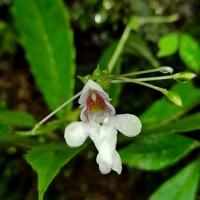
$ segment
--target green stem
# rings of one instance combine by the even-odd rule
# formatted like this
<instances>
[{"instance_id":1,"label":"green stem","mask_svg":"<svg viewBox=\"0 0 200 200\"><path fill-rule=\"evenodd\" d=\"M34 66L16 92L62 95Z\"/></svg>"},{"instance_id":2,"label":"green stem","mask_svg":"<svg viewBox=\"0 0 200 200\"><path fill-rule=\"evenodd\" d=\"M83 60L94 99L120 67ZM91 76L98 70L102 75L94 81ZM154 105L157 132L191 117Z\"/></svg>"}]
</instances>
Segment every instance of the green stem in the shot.
<instances>
[{"instance_id":1,"label":"green stem","mask_svg":"<svg viewBox=\"0 0 200 200\"><path fill-rule=\"evenodd\" d=\"M126 27L123 33L115 50L108 64L108 69L109 73L111 73L121 53L128 38L132 29L137 30L138 30L138 28L147 23L170 23L175 21L180 17L176 14L173 15L164 17L150 17L146 18L136 17L132 17Z\"/></svg>"},{"instance_id":2,"label":"green stem","mask_svg":"<svg viewBox=\"0 0 200 200\"><path fill-rule=\"evenodd\" d=\"M130 24L131 23L128 23L121 37L115 50L108 64L108 71L111 73L121 53L128 38L131 30L132 28Z\"/></svg>"},{"instance_id":3,"label":"green stem","mask_svg":"<svg viewBox=\"0 0 200 200\"><path fill-rule=\"evenodd\" d=\"M174 14L169 16L164 16L148 17L149 18L145 17L141 18L140 17L138 18L139 22L140 27L141 26L148 23L171 23L177 21L179 19L179 15L178 14Z\"/></svg>"},{"instance_id":4,"label":"green stem","mask_svg":"<svg viewBox=\"0 0 200 200\"><path fill-rule=\"evenodd\" d=\"M168 75L170 76L165 76L155 77L141 78L134 79L134 81L153 81L160 80L173 79L173 75Z\"/></svg>"},{"instance_id":5,"label":"green stem","mask_svg":"<svg viewBox=\"0 0 200 200\"><path fill-rule=\"evenodd\" d=\"M117 83L126 82L130 82L145 86L150 88L154 89L163 93L163 91L166 89L156 86L155 86L151 84L135 80L135 79L124 78L120 80L114 80L110 82L113 83Z\"/></svg>"},{"instance_id":6,"label":"green stem","mask_svg":"<svg viewBox=\"0 0 200 200\"><path fill-rule=\"evenodd\" d=\"M142 82L133 80L132 82L138 84L148 87L154 89L163 93L163 91L166 89L156 86L154 86L154 85Z\"/></svg>"},{"instance_id":7,"label":"green stem","mask_svg":"<svg viewBox=\"0 0 200 200\"><path fill-rule=\"evenodd\" d=\"M173 72L173 68L172 68L168 66L164 66L154 69L140 71L134 72L132 72L120 75L123 77L128 76L133 76L143 74L155 72L168 73L172 74Z\"/></svg>"},{"instance_id":8,"label":"green stem","mask_svg":"<svg viewBox=\"0 0 200 200\"><path fill-rule=\"evenodd\" d=\"M33 129L32 130L32 134L35 135L36 130L45 122L54 115L56 114L54 113L56 113L70 103L75 99L80 96L82 91L78 93L64 103L48 115L38 123L37 123Z\"/></svg>"}]
</instances>

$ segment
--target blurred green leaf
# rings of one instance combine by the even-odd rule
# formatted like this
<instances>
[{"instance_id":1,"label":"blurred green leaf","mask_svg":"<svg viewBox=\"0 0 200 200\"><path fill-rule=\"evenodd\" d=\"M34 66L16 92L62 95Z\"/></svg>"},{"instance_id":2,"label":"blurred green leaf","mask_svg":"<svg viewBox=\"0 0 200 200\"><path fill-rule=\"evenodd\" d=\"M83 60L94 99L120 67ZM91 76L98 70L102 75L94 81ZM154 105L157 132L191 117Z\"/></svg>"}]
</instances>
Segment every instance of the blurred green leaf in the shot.
<instances>
[{"instance_id":1,"label":"blurred green leaf","mask_svg":"<svg viewBox=\"0 0 200 200\"><path fill-rule=\"evenodd\" d=\"M126 53L133 54L137 56L141 57L141 56L151 63L152 66L156 68L159 67L160 67L160 65L159 61L155 58L150 49L145 41L139 34L131 33L126 44L124 51Z\"/></svg>"},{"instance_id":2,"label":"blurred green leaf","mask_svg":"<svg viewBox=\"0 0 200 200\"><path fill-rule=\"evenodd\" d=\"M11 134L4 134L4 133L0 135L0 140L1 148L3 145L7 146L5 145L9 146L13 145L15 147L25 148L25 149L34 147L34 146L38 145L38 140L34 140L33 138L29 137L22 137L19 135L15 133L11 132L9 133Z\"/></svg>"},{"instance_id":3,"label":"blurred green leaf","mask_svg":"<svg viewBox=\"0 0 200 200\"><path fill-rule=\"evenodd\" d=\"M36 121L33 116L25 112L19 111L0 111L0 120L1 124L15 125L23 127L33 127L36 123Z\"/></svg>"},{"instance_id":4,"label":"blurred green leaf","mask_svg":"<svg viewBox=\"0 0 200 200\"><path fill-rule=\"evenodd\" d=\"M73 158L78 152L82 150L85 146L83 146L79 148L71 148L67 147L67 145L63 143L51 143L53 144L48 144L41 146L36 147L34 148L29 152L25 156L27 161L37 173L38 175L38 184L39 196L39 200L43 200L43 196L49 185L53 179L57 174L61 168Z\"/></svg>"},{"instance_id":5,"label":"blurred green leaf","mask_svg":"<svg viewBox=\"0 0 200 200\"><path fill-rule=\"evenodd\" d=\"M74 65L75 53L72 34L68 12L66 8L61 0L56 1L42 0L18 0L13 2L13 12L17 28L20 34L22 43L31 66L32 72L39 87L42 92L47 103L52 111L65 101L73 96L75 66ZM70 110L71 106L69 106L62 110L63 114Z\"/></svg>"},{"instance_id":6,"label":"blurred green leaf","mask_svg":"<svg viewBox=\"0 0 200 200\"><path fill-rule=\"evenodd\" d=\"M144 127L152 128L156 126L161 126L164 124L166 124L182 115L195 106L200 103L200 89L195 88L192 83L193 82L189 82L185 84L176 84L171 90L176 92L180 95L183 102L183 107L179 107L172 105L168 103L167 102L164 97L154 103L140 118L142 121L144 125Z\"/></svg>"},{"instance_id":7,"label":"blurred green leaf","mask_svg":"<svg viewBox=\"0 0 200 200\"><path fill-rule=\"evenodd\" d=\"M107 70L108 64L112 55L114 52L117 46L117 42L113 42L102 54L99 60L99 65L101 70ZM109 90L109 95L112 100L112 105L117 106L119 98L119 97L121 90L121 84L111 84ZM112 71L112 75L119 75L121 70L121 59L118 59L118 60L115 66Z\"/></svg>"},{"instance_id":8,"label":"blurred green leaf","mask_svg":"<svg viewBox=\"0 0 200 200\"><path fill-rule=\"evenodd\" d=\"M168 56L174 54L178 50L179 34L175 32L173 33L167 34L160 38L158 42L159 52L158 50L157 56L159 57L163 57Z\"/></svg>"},{"instance_id":9,"label":"blurred green leaf","mask_svg":"<svg viewBox=\"0 0 200 200\"><path fill-rule=\"evenodd\" d=\"M182 119L177 120L163 126L164 127L159 127L158 129L154 129L151 131L156 132L163 132L172 133L183 132L187 132L191 131L200 130L200 113L195 113L197 114L188 115L190 116L185 117Z\"/></svg>"},{"instance_id":10,"label":"blurred green leaf","mask_svg":"<svg viewBox=\"0 0 200 200\"><path fill-rule=\"evenodd\" d=\"M1 90L0 95L0 112L2 111L6 111L8 107L7 102L7 95L5 91L3 93ZM0 131L1 137L3 134L7 135L5 134L10 134L12 131L12 126L9 124L5 123L1 123L1 119L0 122ZM1 118L1 113L0 116Z\"/></svg>"},{"instance_id":11,"label":"blurred green leaf","mask_svg":"<svg viewBox=\"0 0 200 200\"><path fill-rule=\"evenodd\" d=\"M181 34L180 39L179 54L182 60L188 68L188 69L192 70L196 72L199 72L200 70L200 48L199 44L193 37L188 34L184 33L185 34Z\"/></svg>"},{"instance_id":12,"label":"blurred green leaf","mask_svg":"<svg viewBox=\"0 0 200 200\"><path fill-rule=\"evenodd\" d=\"M3 134L7 135L5 134L10 134L12 131L12 127L11 129L10 125L6 124L0 124L0 132L1 136Z\"/></svg>"},{"instance_id":13,"label":"blurred green leaf","mask_svg":"<svg viewBox=\"0 0 200 200\"><path fill-rule=\"evenodd\" d=\"M122 149L121 149L119 153L122 159L123 163L132 166L136 167L140 169L149 170L158 170L164 168L173 164L178 161L185 156L194 149L199 146L198 142L194 140L180 135L170 134L155 134L153 135L145 136L138 139L133 143Z\"/></svg>"},{"instance_id":14,"label":"blurred green leaf","mask_svg":"<svg viewBox=\"0 0 200 200\"><path fill-rule=\"evenodd\" d=\"M15 48L16 38L14 31L12 27L9 23L7 23L4 21L0 20L0 45L1 43L0 48L0 54L9 53L9 54L13 54L15 52Z\"/></svg>"},{"instance_id":15,"label":"blurred green leaf","mask_svg":"<svg viewBox=\"0 0 200 200\"><path fill-rule=\"evenodd\" d=\"M152 200L194 200L195 198L195 194L198 186L198 182L200 170L200 164L199 160L197 160L186 167L179 172L174 176L168 180L158 188L158 190L153 193L149 199Z\"/></svg>"}]
</instances>

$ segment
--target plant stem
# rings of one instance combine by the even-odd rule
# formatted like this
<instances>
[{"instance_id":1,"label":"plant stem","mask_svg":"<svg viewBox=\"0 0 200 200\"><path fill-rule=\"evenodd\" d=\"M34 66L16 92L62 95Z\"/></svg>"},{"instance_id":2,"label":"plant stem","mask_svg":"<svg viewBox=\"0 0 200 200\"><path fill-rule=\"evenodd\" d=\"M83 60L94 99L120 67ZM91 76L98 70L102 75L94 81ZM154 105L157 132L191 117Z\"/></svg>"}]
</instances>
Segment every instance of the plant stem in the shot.
<instances>
[{"instance_id":1,"label":"plant stem","mask_svg":"<svg viewBox=\"0 0 200 200\"><path fill-rule=\"evenodd\" d=\"M174 14L169 16L164 16L148 17L148 18L146 17L138 18L139 22L140 27L141 26L148 23L171 23L177 21L179 19L179 15L178 14Z\"/></svg>"},{"instance_id":2,"label":"plant stem","mask_svg":"<svg viewBox=\"0 0 200 200\"><path fill-rule=\"evenodd\" d=\"M70 103L75 99L81 95L81 92L78 93L71 98L65 102L60 106L52 112L39 122L36 124L32 130L32 134L35 135L36 130L45 122L54 115L56 114L54 113L56 113Z\"/></svg>"},{"instance_id":3,"label":"plant stem","mask_svg":"<svg viewBox=\"0 0 200 200\"><path fill-rule=\"evenodd\" d=\"M117 60L121 53L128 38L131 30L132 28L130 24L131 23L128 23L121 37L115 50L108 64L108 69L109 73L111 73L117 61Z\"/></svg>"},{"instance_id":4,"label":"plant stem","mask_svg":"<svg viewBox=\"0 0 200 200\"><path fill-rule=\"evenodd\" d=\"M115 50L108 64L108 72L111 73L117 61L117 60L121 53L128 38L132 29L137 30L143 25L147 23L170 23L175 21L180 17L176 14L172 15L163 17L147 17L149 18L143 17L145 18L137 17L132 17L129 21L129 22L126 27L123 33ZM136 24L134 23L132 22L136 22Z\"/></svg>"},{"instance_id":5,"label":"plant stem","mask_svg":"<svg viewBox=\"0 0 200 200\"><path fill-rule=\"evenodd\" d=\"M127 73L125 74L120 75L124 77L127 76L131 76L143 74L155 72L170 73L174 72L173 71L173 68L167 66L164 66L154 69L140 71Z\"/></svg>"},{"instance_id":6,"label":"plant stem","mask_svg":"<svg viewBox=\"0 0 200 200\"><path fill-rule=\"evenodd\" d=\"M156 86L155 86L151 84L139 81L134 79L124 78L121 80L114 80L110 82L112 83L116 83L127 82L131 82L145 86L156 90L162 92L166 89Z\"/></svg>"},{"instance_id":7,"label":"plant stem","mask_svg":"<svg viewBox=\"0 0 200 200\"><path fill-rule=\"evenodd\" d=\"M170 76L163 76L155 77L141 78L134 79L134 81L152 81L161 80L172 79L173 77L173 75L168 75Z\"/></svg>"}]
</instances>

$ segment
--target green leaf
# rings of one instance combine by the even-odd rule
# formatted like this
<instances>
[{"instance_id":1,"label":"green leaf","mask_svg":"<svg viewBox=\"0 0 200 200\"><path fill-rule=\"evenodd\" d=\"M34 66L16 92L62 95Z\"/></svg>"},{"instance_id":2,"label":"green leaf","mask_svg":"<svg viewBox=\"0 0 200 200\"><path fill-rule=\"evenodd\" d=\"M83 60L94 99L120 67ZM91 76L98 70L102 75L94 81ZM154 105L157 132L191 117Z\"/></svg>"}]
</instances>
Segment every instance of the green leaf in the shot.
<instances>
[{"instance_id":1,"label":"green leaf","mask_svg":"<svg viewBox=\"0 0 200 200\"><path fill-rule=\"evenodd\" d=\"M31 65L31 69L37 84L42 92L47 103L50 109L53 110L65 101L73 96L75 64L74 65L75 53L68 11L61 0L54 1L44 0L18 0L13 2L13 13L16 25L20 34L22 43L29 61ZM69 106L63 110L62 109L63 114L70 110L71 106Z\"/></svg>"},{"instance_id":2,"label":"green leaf","mask_svg":"<svg viewBox=\"0 0 200 200\"><path fill-rule=\"evenodd\" d=\"M199 44L193 37L188 34L184 33L183 35L182 33L180 39L179 54L182 60L188 68L188 69L192 70L196 72L199 72L200 70L200 48Z\"/></svg>"},{"instance_id":3,"label":"green leaf","mask_svg":"<svg viewBox=\"0 0 200 200\"><path fill-rule=\"evenodd\" d=\"M25 156L27 161L37 173L38 175L38 184L39 196L39 200L43 200L43 196L49 185L53 179L58 173L60 169L74 157L79 151L85 147L85 146L80 147L82 148L71 148L67 147L67 145L63 143L51 143L53 144L48 144L41 146L36 147L34 148Z\"/></svg>"},{"instance_id":4,"label":"green leaf","mask_svg":"<svg viewBox=\"0 0 200 200\"><path fill-rule=\"evenodd\" d=\"M165 132L169 133L186 132L198 130L200 130L200 113L196 113L183 118L184 119L180 119L165 125L164 126L157 129L153 129L152 131L157 132Z\"/></svg>"},{"instance_id":5,"label":"green leaf","mask_svg":"<svg viewBox=\"0 0 200 200\"><path fill-rule=\"evenodd\" d=\"M1 124L15 125L23 127L33 127L36 123L36 121L33 116L25 112L19 111L0 111L0 120Z\"/></svg>"},{"instance_id":6,"label":"green leaf","mask_svg":"<svg viewBox=\"0 0 200 200\"><path fill-rule=\"evenodd\" d=\"M199 143L194 140L180 135L170 134L156 134L152 135L146 136L138 138L134 143L122 149L121 149L119 153L122 159L123 163L132 166L136 167L140 169L149 170L159 170L166 167L171 165L178 161L185 156L194 149L199 146Z\"/></svg>"},{"instance_id":7,"label":"green leaf","mask_svg":"<svg viewBox=\"0 0 200 200\"><path fill-rule=\"evenodd\" d=\"M166 101L164 97L154 103L140 118L142 121L144 125L144 127L152 128L152 126L161 126L164 124L166 124L182 115L195 106L200 103L199 101L200 97L200 89L195 88L192 83L193 82L189 82L185 84L176 84L171 90L176 92L180 95L183 102L183 107L179 107L172 105L171 105Z\"/></svg>"},{"instance_id":8,"label":"green leaf","mask_svg":"<svg viewBox=\"0 0 200 200\"><path fill-rule=\"evenodd\" d=\"M157 54L158 57L162 57L169 56L173 54L178 50L179 34L177 33L170 33L165 35L159 39L158 44L159 50Z\"/></svg>"},{"instance_id":9,"label":"green leaf","mask_svg":"<svg viewBox=\"0 0 200 200\"><path fill-rule=\"evenodd\" d=\"M195 200L195 194L198 186L198 182L200 171L200 164L199 160L197 160L186 167L184 168L174 176L168 180L158 188L158 190L153 193L149 199L152 200Z\"/></svg>"},{"instance_id":10,"label":"green leaf","mask_svg":"<svg viewBox=\"0 0 200 200\"><path fill-rule=\"evenodd\" d=\"M37 145L38 143L38 141L33 139L34 138L28 137L22 137L19 135L10 131L9 134L7 134L1 133L0 138L0 142L1 148L3 145L8 146L6 147L13 145L11 146L18 147L27 149L27 148L29 149Z\"/></svg>"},{"instance_id":11,"label":"green leaf","mask_svg":"<svg viewBox=\"0 0 200 200\"><path fill-rule=\"evenodd\" d=\"M126 43L125 49L125 53L133 54L137 56L141 56L151 63L152 66L156 68L159 67L160 67L160 65L159 61L155 58L150 49L143 38L138 34L131 33L129 37L127 42Z\"/></svg>"}]
</instances>

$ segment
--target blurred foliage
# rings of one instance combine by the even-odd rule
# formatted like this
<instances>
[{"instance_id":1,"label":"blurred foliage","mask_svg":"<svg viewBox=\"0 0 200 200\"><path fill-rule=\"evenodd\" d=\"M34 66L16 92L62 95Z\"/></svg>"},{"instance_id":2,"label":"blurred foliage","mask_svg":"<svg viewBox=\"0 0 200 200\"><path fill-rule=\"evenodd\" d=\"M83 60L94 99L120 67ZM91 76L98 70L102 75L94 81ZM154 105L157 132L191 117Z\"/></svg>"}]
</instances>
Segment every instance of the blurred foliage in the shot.
<instances>
[{"instance_id":1,"label":"blurred foliage","mask_svg":"<svg viewBox=\"0 0 200 200\"><path fill-rule=\"evenodd\" d=\"M128 199L134 198L140 200L149 199L153 200L158 199L186 200L199 199L200 194L198 188L200 168L199 158L200 138L198 132L200 128L199 124L200 84L198 77L189 83L183 84L175 84L172 80L155 82L163 87L179 93L183 102L183 108L172 106L156 91L134 84L112 85L109 92L118 113L133 113L139 115L143 125L142 133L136 138L125 138L119 134L119 151L125 166L120 180L113 174L104 176L99 173L95 162L93 146L88 144L76 149L71 149L64 143L63 130L68 123L78 119L80 111L76 102L61 112L57 116L37 130L36 135L30 130L37 121L82 89L83 85L76 79L76 75L84 76L92 73L98 64L103 71L110 67L114 75L160 67L162 65L172 66L176 72L189 70L199 74L200 68L200 32L199 28L200 2L193 0L189 1L185 0L125 0L118 2L114 0L77 0L73 1L33 0L0 0L0 141L1 145L0 152L0 199L20 200L25 199L30 200L37 199L37 187L40 199L63 199ZM31 168L37 172L38 178ZM115 50L120 47L117 55ZM93 180L91 185L88 180ZM111 63L113 57L115 62Z\"/></svg>"},{"instance_id":2,"label":"blurred foliage","mask_svg":"<svg viewBox=\"0 0 200 200\"><path fill-rule=\"evenodd\" d=\"M178 51L181 58L181 59L187 67L197 73L200 71L200 59L199 61L200 53L200 47L198 41L196 41L193 37L186 33L177 33L176 32L169 34L165 35L159 40L159 44L158 44L160 49L158 53L159 58L160 57L164 57L167 56L172 55Z\"/></svg>"},{"instance_id":3,"label":"blurred foliage","mask_svg":"<svg viewBox=\"0 0 200 200\"><path fill-rule=\"evenodd\" d=\"M162 185L160 187L150 198L150 200L158 200L162 198L163 199L175 199L179 200L186 199L195 199L195 195L198 183L199 175L199 161L198 161L191 163L191 164L183 169L173 177L165 183ZM178 190L174 190L174 187L177 187L177 185L179 189ZM170 194L169 192L170 190Z\"/></svg>"},{"instance_id":4,"label":"blurred foliage","mask_svg":"<svg viewBox=\"0 0 200 200\"><path fill-rule=\"evenodd\" d=\"M15 53L16 37L16 36L13 32L13 28L8 24L4 21L3 20L1 21L0 19L0 45L1 43L0 50L0 54L6 53L11 54Z\"/></svg>"}]
</instances>

